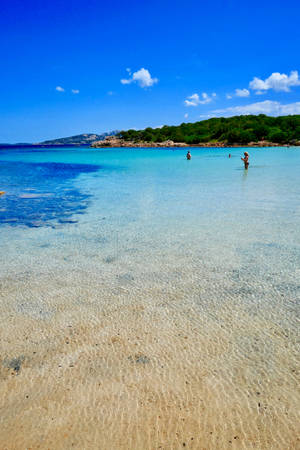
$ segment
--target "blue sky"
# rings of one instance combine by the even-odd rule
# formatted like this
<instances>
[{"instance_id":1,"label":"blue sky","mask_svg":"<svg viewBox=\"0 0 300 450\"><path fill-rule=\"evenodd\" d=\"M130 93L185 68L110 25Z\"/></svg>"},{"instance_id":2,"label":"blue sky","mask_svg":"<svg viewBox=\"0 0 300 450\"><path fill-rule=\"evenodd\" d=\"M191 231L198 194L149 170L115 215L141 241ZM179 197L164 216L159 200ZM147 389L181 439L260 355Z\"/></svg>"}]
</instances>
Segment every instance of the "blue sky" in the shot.
<instances>
[{"instance_id":1,"label":"blue sky","mask_svg":"<svg viewBox=\"0 0 300 450\"><path fill-rule=\"evenodd\" d=\"M0 28L0 142L33 142L87 132L99 133L115 129L141 128L166 124L179 124L184 121L192 122L210 117L263 112L272 115L300 113L300 51L300 1L219 0L210 2L198 0L145 2L141 1L51 0L11 0L1 3Z\"/></svg>"}]
</instances>

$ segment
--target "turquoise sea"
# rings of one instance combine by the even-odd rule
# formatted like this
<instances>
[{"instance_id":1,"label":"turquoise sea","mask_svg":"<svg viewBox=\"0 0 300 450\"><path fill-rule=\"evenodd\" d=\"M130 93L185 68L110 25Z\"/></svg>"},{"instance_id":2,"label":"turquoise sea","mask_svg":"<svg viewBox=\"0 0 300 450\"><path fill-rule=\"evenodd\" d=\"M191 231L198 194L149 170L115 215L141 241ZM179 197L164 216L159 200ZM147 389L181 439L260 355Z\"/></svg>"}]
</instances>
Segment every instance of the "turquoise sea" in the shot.
<instances>
[{"instance_id":1,"label":"turquoise sea","mask_svg":"<svg viewBox=\"0 0 300 450\"><path fill-rule=\"evenodd\" d=\"M80 430L81 417L85 417L86 429L82 428L75 444L78 448L92 448L98 440L110 439L113 448L154 448L166 438L169 444L161 448L179 448L191 429L208 448L231 448L229 442L239 441L240 448L296 448L299 397L297 373L299 363L297 350L300 286L300 147L248 149L250 156L250 168L246 172L240 159L246 149L191 149L192 160L185 160L186 149L92 149L86 148L0 150L0 189L6 192L0 199L0 297L3 406L6 412L2 418L5 440L16 427L12 415L20 418L29 408L43 432L45 448L50 443L52 430L41 423L39 388L45 392L53 386L53 409ZM76 413L54 394L58 389L53 367L77 362L86 382L84 355L91 355L95 335L103 343L113 328L116 338L127 336L127 347L119 350L116 343L109 354L104 352L90 363L104 384L105 398L110 398L110 420L106 420L103 410L96 421L86 403ZM155 409L144 409L137 401L129 405L129 385L124 377L137 387L137 399L144 395L141 386L147 386L157 400L156 409L167 416L166 423L153 431L147 420L155 417ZM20 402L19 409L13 401L9 373L17 372L17 384L23 377L33 398L32 404ZM67 345L61 360L60 337L68 326L78 327L78 337L71 352ZM36 446L39 438L25 421L25 433L20 431L20 445ZM171 412L163 409L167 398L170 403L186 400L186 421L175 426L184 412L174 406ZM91 388L90 401L97 397L93 378L76 398ZM109 386L114 377L118 377L117 389L120 395L114 398ZM124 447L113 440L119 431L124 436ZM73 382L68 371L63 374L65 387ZM140 334L134 351L130 346L138 329ZM86 442L87 434L92 439L90 447ZM21 384L13 388L23 393ZM85 381L79 378L75 389ZM16 371L13 361L20 361Z\"/></svg>"}]
</instances>

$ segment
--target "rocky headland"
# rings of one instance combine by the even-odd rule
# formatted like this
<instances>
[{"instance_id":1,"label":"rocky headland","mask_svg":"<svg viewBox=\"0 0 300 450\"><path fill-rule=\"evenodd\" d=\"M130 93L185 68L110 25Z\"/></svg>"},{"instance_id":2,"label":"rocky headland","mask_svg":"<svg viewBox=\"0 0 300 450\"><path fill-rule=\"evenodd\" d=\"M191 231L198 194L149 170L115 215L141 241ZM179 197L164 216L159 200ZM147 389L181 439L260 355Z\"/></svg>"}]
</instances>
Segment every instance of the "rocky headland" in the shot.
<instances>
[{"instance_id":1,"label":"rocky headland","mask_svg":"<svg viewBox=\"0 0 300 450\"><path fill-rule=\"evenodd\" d=\"M137 141L139 142L125 140L121 138L114 136L107 136L104 140L93 142L90 146L94 148L113 147L117 148L122 147L132 148L159 147L186 147L189 146L185 143L176 143L171 140L169 140L162 142L153 142Z\"/></svg>"}]
</instances>

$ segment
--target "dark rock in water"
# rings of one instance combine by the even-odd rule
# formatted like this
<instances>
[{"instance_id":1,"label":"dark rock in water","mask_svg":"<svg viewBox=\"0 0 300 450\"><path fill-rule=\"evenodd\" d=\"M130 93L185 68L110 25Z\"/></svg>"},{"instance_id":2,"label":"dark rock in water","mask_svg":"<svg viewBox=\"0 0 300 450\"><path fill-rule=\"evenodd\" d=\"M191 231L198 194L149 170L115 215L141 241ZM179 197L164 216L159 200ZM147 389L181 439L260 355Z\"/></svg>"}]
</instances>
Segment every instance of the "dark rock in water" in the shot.
<instances>
[{"instance_id":1,"label":"dark rock in water","mask_svg":"<svg viewBox=\"0 0 300 450\"><path fill-rule=\"evenodd\" d=\"M134 356L129 356L128 359L130 362L134 363L134 362L138 364L146 364L150 363L150 359L147 356L143 355L136 355L133 357Z\"/></svg>"},{"instance_id":2,"label":"dark rock in water","mask_svg":"<svg viewBox=\"0 0 300 450\"><path fill-rule=\"evenodd\" d=\"M78 220L68 219L59 219L58 222L62 224L71 224L78 223Z\"/></svg>"},{"instance_id":3,"label":"dark rock in water","mask_svg":"<svg viewBox=\"0 0 300 450\"><path fill-rule=\"evenodd\" d=\"M25 358L23 355L21 356L16 358L10 359L12 360L5 359L3 362L3 366L10 369L14 370L17 373L19 373L22 364Z\"/></svg>"},{"instance_id":4,"label":"dark rock in water","mask_svg":"<svg viewBox=\"0 0 300 450\"><path fill-rule=\"evenodd\" d=\"M134 278L131 274L127 273L126 274L118 275L117 276L118 281L122 283L124 282L126 282L124 283L129 282L134 280Z\"/></svg>"},{"instance_id":5,"label":"dark rock in water","mask_svg":"<svg viewBox=\"0 0 300 450\"><path fill-rule=\"evenodd\" d=\"M148 357L144 356L140 356L136 358L136 363L146 364L150 362L150 359Z\"/></svg>"},{"instance_id":6,"label":"dark rock in water","mask_svg":"<svg viewBox=\"0 0 300 450\"><path fill-rule=\"evenodd\" d=\"M111 263L115 261L116 261L117 258L113 256L109 256L105 258L104 257L104 262L107 263Z\"/></svg>"}]
</instances>

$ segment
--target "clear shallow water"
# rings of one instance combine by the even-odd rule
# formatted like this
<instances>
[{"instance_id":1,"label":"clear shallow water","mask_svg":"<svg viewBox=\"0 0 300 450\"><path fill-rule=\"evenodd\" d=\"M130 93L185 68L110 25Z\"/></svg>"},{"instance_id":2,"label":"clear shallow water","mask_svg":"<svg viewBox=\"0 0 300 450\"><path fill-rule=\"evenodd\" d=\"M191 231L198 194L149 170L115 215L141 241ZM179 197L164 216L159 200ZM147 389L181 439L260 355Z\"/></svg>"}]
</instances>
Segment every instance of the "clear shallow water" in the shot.
<instances>
[{"instance_id":1,"label":"clear shallow water","mask_svg":"<svg viewBox=\"0 0 300 450\"><path fill-rule=\"evenodd\" d=\"M16 424L12 418L12 384L19 397L29 382L32 387L33 402L18 401L20 410L28 408L37 412L24 426L27 432L20 432L20 446L37 445L39 437L30 424L33 420L44 432L44 445L50 445L59 428L41 424L38 411L42 403L53 407L59 420L66 416L66 427L77 427L75 447L97 448L96 443L108 440L117 448L177 448L188 439L193 448L227 448L232 445L238 448L297 448L297 327L300 287L300 182L300 148L251 149L249 171L244 171L240 158L244 149L231 149L232 158L228 158L229 149L192 149L192 161L185 161L185 150L105 150L73 149L0 151L1 189L7 192L0 200L1 302L4 406L8 412L2 422L6 442ZM64 400L69 388L77 392L67 407ZM72 349L65 339L69 327L74 331ZM17 359L21 364L14 382L11 373ZM94 416L89 409L92 403L99 414ZM62 438L56 448L66 448ZM80 428L82 413L86 427ZM70 365L77 370L70 375Z\"/></svg>"}]
</instances>

